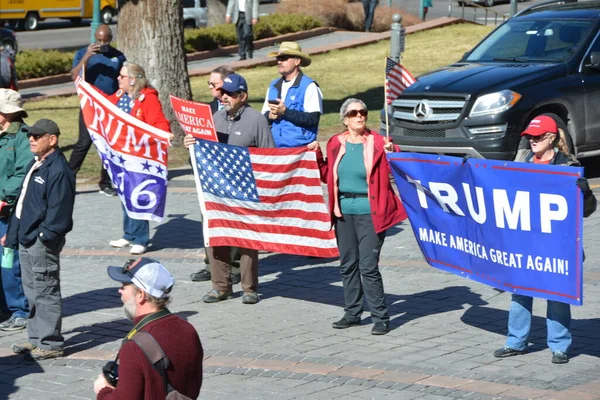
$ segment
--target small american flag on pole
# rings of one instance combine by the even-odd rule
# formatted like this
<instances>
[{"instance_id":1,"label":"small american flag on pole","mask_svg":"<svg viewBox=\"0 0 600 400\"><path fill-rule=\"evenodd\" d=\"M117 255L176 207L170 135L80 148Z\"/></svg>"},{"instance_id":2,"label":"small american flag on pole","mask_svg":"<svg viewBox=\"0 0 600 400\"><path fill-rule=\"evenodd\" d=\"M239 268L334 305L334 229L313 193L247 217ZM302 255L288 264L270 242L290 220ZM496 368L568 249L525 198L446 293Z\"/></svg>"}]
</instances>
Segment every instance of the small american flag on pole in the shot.
<instances>
[{"instance_id":1,"label":"small american flag on pole","mask_svg":"<svg viewBox=\"0 0 600 400\"><path fill-rule=\"evenodd\" d=\"M322 257L335 257L339 255L329 213L325 203L315 153L302 148L271 149L238 147L216 142L197 140L194 146L194 159L196 167L196 180L203 217L205 246L233 246L282 253Z\"/></svg>"},{"instance_id":2,"label":"small american flag on pole","mask_svg":"<svg viewBox=\"0 0 600 400\"><path fill-rule=\"evenodd\" d=\"M387 57L386 60L386 83L387 87L386 90L387 104L391 104L393 100L397 99L401 92L414 83L416 80L410 73L410 72L401 65L397 63L391 58Z\"/></svg>"}]
</instances>

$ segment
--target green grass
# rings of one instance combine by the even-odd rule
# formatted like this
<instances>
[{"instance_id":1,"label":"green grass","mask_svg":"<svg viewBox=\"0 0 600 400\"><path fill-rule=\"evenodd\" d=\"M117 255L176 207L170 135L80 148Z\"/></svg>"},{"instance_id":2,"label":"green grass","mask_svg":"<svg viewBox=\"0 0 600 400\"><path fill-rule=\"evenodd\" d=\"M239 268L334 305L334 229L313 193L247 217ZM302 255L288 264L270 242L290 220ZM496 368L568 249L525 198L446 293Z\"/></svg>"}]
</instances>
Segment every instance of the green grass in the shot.
<instances>
[{"instance_id":1,"label":"green grass","mask_svg":"<svg viewBox=\"0 0 600 400\"><path fill-rule=\"evenodd\" d=\"M383 41L378 43L352 49L334 51L326 54L314 56L311 66L304 69L305 73L318 82L323 93L324 114L320 121L319 139L323 140L335 133L341 132L342 128L339 119L339 109L344 100L349 97L359 98L366 103L371 113L371 127L377 130L379 126L379 111L383 108L385 58L389 51L389 41ZM413 34L406 38L406 49L401 63L415 76L457 61L493 28L474 24L461 24ZM53 118L61 128L61 146L66 147L68 158L71 145L76 141L78 133L78 101L75 95L30 102L25 106L30 115L27 122L32 123L40 118ZM250 105L260 110L269 82L277 76L276 67L258 67L239 71L249 83ZM99 159L93 147L77 178L88 178L95 180L99 175ZM211 100L210 93L206 84L208 76L201 76L190 79L195 101L207 102ZM170 154L170 167L177 167L187 164L187 151L181 147L172 147Z\"/></svg>"}]
</instances>

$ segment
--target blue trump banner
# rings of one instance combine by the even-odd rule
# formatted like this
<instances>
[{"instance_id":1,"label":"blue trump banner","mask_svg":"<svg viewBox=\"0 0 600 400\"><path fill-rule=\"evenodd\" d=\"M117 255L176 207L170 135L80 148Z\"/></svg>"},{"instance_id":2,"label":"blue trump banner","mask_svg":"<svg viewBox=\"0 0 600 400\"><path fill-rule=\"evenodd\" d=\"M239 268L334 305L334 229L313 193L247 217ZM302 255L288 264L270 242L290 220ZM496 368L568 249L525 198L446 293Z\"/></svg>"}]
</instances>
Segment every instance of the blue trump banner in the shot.
<instances>
[{"instance_id":1,"label":"blue trump banner","mask_svg":"<svg viewBox=\"0 0 600 400\"><path fill-rule=\"evenodd\" d=\"M476 159L469 159L425 154L403 153L389 153L388 157L401 197L409 217L416 239L427 262L437 268L510 292L577 305L582 305L582 282L583 196L575 181L583 174L583 168Z\"/></svg>"}]
</instances>

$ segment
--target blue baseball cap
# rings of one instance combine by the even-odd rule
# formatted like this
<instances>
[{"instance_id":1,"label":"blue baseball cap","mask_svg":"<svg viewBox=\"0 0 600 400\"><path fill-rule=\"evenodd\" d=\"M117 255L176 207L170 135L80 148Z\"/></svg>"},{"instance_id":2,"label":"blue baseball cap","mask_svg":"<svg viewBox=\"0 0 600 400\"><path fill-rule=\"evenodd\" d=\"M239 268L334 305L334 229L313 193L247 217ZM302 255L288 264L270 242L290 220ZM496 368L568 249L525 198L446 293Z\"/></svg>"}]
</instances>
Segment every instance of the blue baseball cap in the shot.
<instances>
[{"instance_id":1,"label":"blue baseball cap","mask_svg":"<svg viewBox=\"0 0 600 400\"><path fill-rule=\"evenodd\" d=\"M174 284L174 279L168 270L156 260L149 258L143 257L138 259L131 259L127 261L123 267L109 266L107 270L109 277L118 282L129 284L131 283L141 290L157 298L168 298L171 290Z\"/></svg>"},{"instance_id":2,"label":"blue baseball cap","mask_svg":"<svg viewBox=\"0 0 600 400\"><path fill-rule=\"evenodd\" d=\"M232 93L240 91L248 92L248 89L246 81L240 74L233 74L227 75L223 81L223 85L220 89L226 92Z\"/></svg>"}]
</instances>

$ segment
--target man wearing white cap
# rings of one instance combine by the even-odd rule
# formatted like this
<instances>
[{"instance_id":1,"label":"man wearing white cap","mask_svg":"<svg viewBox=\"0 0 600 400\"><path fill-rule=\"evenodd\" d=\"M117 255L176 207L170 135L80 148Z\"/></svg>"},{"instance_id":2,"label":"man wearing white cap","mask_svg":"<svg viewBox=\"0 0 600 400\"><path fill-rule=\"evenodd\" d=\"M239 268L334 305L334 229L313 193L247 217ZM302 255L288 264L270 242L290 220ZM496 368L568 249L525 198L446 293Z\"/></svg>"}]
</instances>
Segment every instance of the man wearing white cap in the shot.
<instances>
[{"instance_id":1,"label":"man wearing white cap","mask_svg":"<svg viewBox=\"0 0 600 400\"><path fill-rule=\"evenodd\" d=\"M28 171L28 167L33 158L27 137L26 125L22 119L27 117L27 113L23 108L23 99L19 93L10 89L0 89L0 237L6 233L10 214L19 193L19 189ZM13 257L13 263L8 257L1 269L3 296L6 308L10 314L10 318L0 324L0 330L7 331L15 331L26 328L29 306L23 288L19 252L15 251Z\"/></svg>"},{"instance_id":2,"label":"man wearing white cap","mask_svg":"<svg viewBox=\"0 0 600 400\"><path fill-rule=\"evenodd\" d=\"M190 398L194 399L198 397L202 382L203 349L196 330L191 324L172 314L166 307L175 281L169 271L156 260L144 257L136 260L130 260L122 267L108 266L108 275L114 280L122 283L119 293L124 306L124 314L136 324L125 339L118 355L118 384L111 385L103 373L94 381L94 390L98 399L122 399L165 398L168 391L174 390ZM152 351L143 351L141 345L146 350L150 349L143 339L149 339L162 356L159 362L152 364L149 358Z\"/></svg>"},{"instance_id":3,"label":"man wearing white cap","mask_svg":"<svg viewBox=\"0 0 600 400\"><path fill-rule=\"evenodd\" d=\"M278 70L281 76L270 83L261 113L265 115L271 124L271 130L276 147L302 147L316 140L320 117L323 112L321 91L317 83L302 72L300 68L311 65L311 59L309 55L301 51L301 46L294 42L282 42L278 51L269 53L268 57L276 57Z\"/></svg>"}]
</instances>

